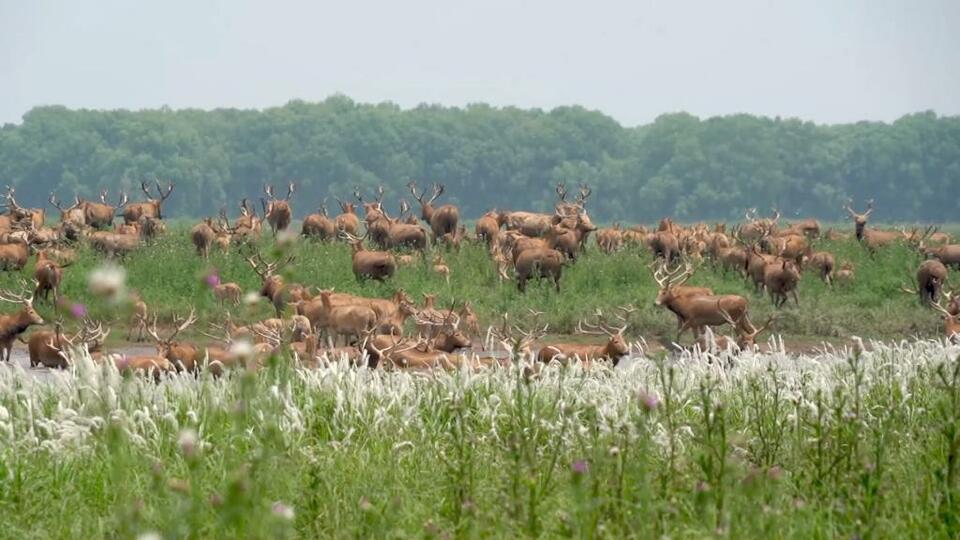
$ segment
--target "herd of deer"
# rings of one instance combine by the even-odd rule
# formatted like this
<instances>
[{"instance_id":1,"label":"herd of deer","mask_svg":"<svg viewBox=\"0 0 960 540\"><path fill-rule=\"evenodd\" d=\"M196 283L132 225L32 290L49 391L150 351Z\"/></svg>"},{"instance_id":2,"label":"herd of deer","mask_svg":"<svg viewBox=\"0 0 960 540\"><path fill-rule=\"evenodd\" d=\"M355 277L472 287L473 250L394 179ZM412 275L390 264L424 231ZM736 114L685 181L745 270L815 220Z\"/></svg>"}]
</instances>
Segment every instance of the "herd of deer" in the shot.
<instances>
[{"instance_id":1,"label":"herd of deer","mask_svg":"<svg viewBox=\"0 0 960 540\"><path fill-rule=\"evenodd\" d=\"M677 317L677 342L688 329L701 350L752 349L758 336L775 322L774 316L758 327L749 320L749 298L686 284L697 266L706 263L726 272L737 272L779 308L791 299L799 306L797 290L803 270L810 269L827 284L852 281L854 269L848 262L839 266L833 254L812 249L818 238L838 239L844 235L831 230L823 232L815 219L781 226L779 212L765 218L748 211L746 221L728 232L724 224L681 226L665 217L653 231L640 226L597 229L585 209L592 190L584 184L570 200L565 185L556 186L557 200L552 213L489 211L475 222L475 234L469 239L456 205L433 205L445 188L435 184L429 197L412 182L407 186L421 208L419 221L403 199L394 218L383 205L384 189L368 200L355 188L356 203L338 200L341 213L331 219L324 205L303 220L301 236L322 241L347 241L352 247L352 268L357 279L390 280L399 265L410 264L434 245L433 271L450 281L450 271L441 253L469 241L484 246L501 281L513 278L522 294L529 280L549 278L558 292L564 267L574 264L594 232L598 251L608 254L632 246L648 249L655 258L649 269L660 290L653 303L667 309ZM602 344L539 343L548 330L535 311L526 331L506 316L483 335L469 302L438 309L431 294L420 307L401 289L388 299L370 298L285 281L281 271L296 260L291 256L268 262L255 247L264 220L278 239L292 224L291 198L296 187L291 182L284 198L275 197L273 187L265 184L261 218L246 198L239 202L240 214L231 224L224 208L217 219L205 218L189 231L198 255L207 259L212 249L238 249L261 281L260 295L273 305L276 317L246 325L235 324L226 311L225 322L200 333L214 340L205 346L176 338L197 321L195 314L174 321L173 330L163 337L142 300L136 298L128 338L150 336L156 345L156 354L126 357L100 351L109 332L101 323L83 318L76 333L68 337L59 321L52 330L35 330L26 341L32 366L66 367L72 349L83 348L95 358L114 362L124 370L155 372L208 370L217 375L231 366L257 364L284 348L306 365L315 365L335 356L386 368L477 367L509 361L501 355L472 352L475 339L485 348L497 342L513 352L526 351L542 361L618 361L631 351L624 335L633 306L618 307L615 324L598 311L596 322L580 321L578 333L607 336ZM101 192L99 204L76 197L73 205L65 209L52 193L49 201L61 214L57 226L46 226L44 210L20 207L13 188L6 188L6 212L0 215L0 269L21 270L35 251L34 286L19 293L1 291L0 301L20 304L20 311L0 316L0 352L8 362L13 344L31 326L45 323L32 304L34 298L57 303L64 270L74 258L70 245L82 241L110 257L122 257L165 231L161 208L174 189L171 182L164 191L157 180L155 197L146 182L140 184L147 200L130 204L125 193L114 206L107 202L107 192ZM845 206L854 221L856 239L872 253L894 242L904 242L925 256L917 271L915 288L901 287L944 316L946 337L960 340L960 296L944 290L950 267L960 267L960 246L935 228L889 231L866 226L873 207L872 200L862 215ZM211 283L219 304L239 304L243 291L236 283ZM729 325L736 337L715 336L713 329Z\"/></svg>"}]
</instances>

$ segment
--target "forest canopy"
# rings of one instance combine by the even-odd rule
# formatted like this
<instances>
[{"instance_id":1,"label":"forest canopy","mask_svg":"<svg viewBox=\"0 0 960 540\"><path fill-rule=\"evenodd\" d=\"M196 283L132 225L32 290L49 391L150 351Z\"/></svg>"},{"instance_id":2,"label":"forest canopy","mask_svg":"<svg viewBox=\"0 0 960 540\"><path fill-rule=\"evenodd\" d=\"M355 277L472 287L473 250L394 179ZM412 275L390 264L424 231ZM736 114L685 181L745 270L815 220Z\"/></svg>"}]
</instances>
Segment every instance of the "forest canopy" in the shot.
<instances>
[{"instance_id":1,"label":"forest canopy","mask_svg":"<svg viewBox=\"0 0 960 540\"><path fill-rule=\"evenodd\" d=\"M299 217L315 210L324 198L349 198L355 185L370 194L380 183L387 187L388 210L396 211L396 198L409 195L405 185L410 181L446 184L443 201L458 204L467 217L476 217L491 208L549 210L557 183L588 183L594 188L589 207L596 221L650 222L668 214L682 220L739 218L747 207L780 208L787 218L797 215L833 220L844 217L841 206L850 197L858 208L869 198L875 199L875 219L886 221L956 221L960 214L960 117L938 117L933 111L907 115L890 124L874 122L832 125L742 114L704 119L685 113L664 114L648 125L626 128L604 114L574 106L548 111L476 104L462 108L425 105L407 110L393 104L362 104L340 95L318 103L299 101L263 110L72 110L59 106L36 107L24 115L22 124L0 127L0 184L15 185L19 204L39 207L53 191L63 200L78 194L90 198L107 188L113 201L119 188L138 200L141 180L173 181L177 187L165 207L166 215L197 217L216 213L223 205L233 210L240 197L260 198L263 183L297 182L294 210Z\"/></svg>"}]
</instances>

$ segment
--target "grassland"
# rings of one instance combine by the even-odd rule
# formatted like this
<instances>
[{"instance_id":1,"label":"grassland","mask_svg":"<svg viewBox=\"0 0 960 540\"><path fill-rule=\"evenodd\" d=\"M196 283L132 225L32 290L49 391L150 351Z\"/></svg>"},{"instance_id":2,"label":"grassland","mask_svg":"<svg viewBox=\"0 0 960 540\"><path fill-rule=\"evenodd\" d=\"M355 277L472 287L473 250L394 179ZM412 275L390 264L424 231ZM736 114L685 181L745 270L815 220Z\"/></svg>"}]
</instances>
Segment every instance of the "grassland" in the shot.
<instances>
[{"instance_id":1,"label":"grassland","mask_svg":"<svg viewBox=\"0 0 960 540\"><path fill-rule=\"evenodd\" d=\"M430 271L427 263L401 268L395 278L387 283L357 282L351 272L349 250L345 246L299 241L281 250L297 257L285 273L287 279L298 283L385 298L399 287L418 298L424 293L436 293L441 304L469 299L485 323L493 322L506 311L522 319L529 308L541 311L555 333L571 333L579 318L591 315L597 308L608 310L627 303L636 305L628 335L653 340L674 338L675 318L652 303L657 289L646 266L652 261L649 254L636 248L608 256L598 252L594 246L577 263L565 268L559 295L546 282L532 285L526 295L520 294L512 282L499 283L493 267L482 248L467 245L459 252L444 255L452 271L450 286ZM902 284L911 282L920 257L905 245L892 246L871 257L856 241L821 242L815 247L833 252L839 262L850 261L856 266L856 281L850 286L827 287L812 274L805 274L800 286L800 307L790 304L782 310L775 331L790 337L810 341L858 336L891 339L937 336L941 327L936 314L921 307L915 298L899 291ZM123 261L129 288L137 290L163 323L195 306L202 320L222 320L222 314L203 278L214 270L222 280L238 282L245 290L258 290L260 281L239 253L214 253L206 263L194 254L185 227L179 226L149 248L131 254ZM63 295L86 306L92 315L125 328L127 306L102 303L87 292L87 273L103 263L100 255L81 248L78 261L65 271ZM710 286L719 293L741 293L751 298L752 319L762 321L773 311L768 298L755 296L744 280L732 273L724 274L704 264L690 283ZM234 317L252 319L270 316L273 310L265 304L232 309ZM14 287L17 280L32 275L32 263L20 273L0 274L0 286ZM267 238L261 247L265 255L281 253ZM49 318L54 316L51 306L40 304L40 312Z\"/></svg>"},{"instance_id":2,"label":"grassland","mask_svg":"<svg viewBox=\"0 0 960 540\"><path fill-rule=\"evenodd\" d=\"M157 383L141 377L126 378L78 357L72 370L41 379L17 369L0 368L0 538L473 538L477 537L684 538L955 538L960 532L957 450L960 445L960 348L932 341L898 345L868 344L864 353L824 353L815 357L748 353L729 361L715 362L689 355L658 361L639 359L617 370L550 367L528 380L521 369L422 374L385 372L338 365L318 370L295 370L283 358L264 370L215 379L181 374Z\"/></svg>"}]
</instances>

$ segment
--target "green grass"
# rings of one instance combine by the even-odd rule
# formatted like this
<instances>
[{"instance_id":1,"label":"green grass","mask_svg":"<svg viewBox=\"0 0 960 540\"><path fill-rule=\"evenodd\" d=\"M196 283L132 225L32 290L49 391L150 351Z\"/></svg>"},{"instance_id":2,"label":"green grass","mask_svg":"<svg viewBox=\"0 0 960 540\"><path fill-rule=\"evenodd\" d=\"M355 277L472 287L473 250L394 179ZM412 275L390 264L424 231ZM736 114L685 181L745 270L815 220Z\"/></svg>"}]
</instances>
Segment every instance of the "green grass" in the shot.
<instances>
[{"instance_id":1,"label":"green grass","mask_svg":"<svg viewBox=\"0 0 960 540\"><path fill-rule=\"evenodd\" d=\"M293 370L284 359L264 370L216 379L181 374L157 384L143 377L126 378L78 358L72 371L42 379L15 369L0 369L0 538L133 538L151 531L165 538L515 538L519 537L640 538L956 538L960 532L957 449L960 444L960 358L941 341L892 346L875 344L863 355L823 354L816 357L745 353L723 369L696 356L658 362L642 359L618 371L550 368L528 381L520 370L421 375L336 366L321 370ZM196 446L179 444L187 429L198 433ZM276 502L293 510L292 520L274 511Z\"/></svg>"},{"instance_id":2,"label":"green grass","mask_svg":"<svg viewBox=\"0 0 960 540\"><path fill-rule=\"evenodd\" d=\"M473 245L445 255L453 276L449 286L425 264L400 269L394 279L384 283L356 281L351 273L349 249L344 246L299 241L287 250L298 258L284 275L293 282L384 298L400 287L419 299L423 293L436 293L441 304L468 299L477 309L483 323L494 323L505 311L522 320L530 309L541 310L553 333L570 333L580 317L588 316L598 308L608 311L621 304L633 304L639 309L632 315L629 335L654 340L675 335L675 316L652 304L657 290L648 269L650 254L634 249L608 256L598 253L592 241L588 254L565 269L558 295L547 282L530 284L526 295L518 293L514 282L499 283L484 250ZM872 257L854 241L836 243L823 241L815 247L835 253L838 263L851 260L856 266L856 282L851 286L826 287L812 274L805 274L800 285L800 308L789 304L782 312L775 331L801 339L846 337L853 335L890 339L940 335L940 322L934 311L922 308L915 298L899 291L901 284L911 282L920 257L905 245L891 246ZM215 267L223 281L236 281L246 290L258 290L259 280L242 257L234 251L227 256L215 251L208 263L194 255L185 227L179 226L152 246L133 253L124 260L128 287L139 291L150 307L164 322L195 307L203 320L220 320L223 316L202 279ZM63 294L71 300L85 304L93 316L109 321L118 328L114 336L125 332L128 306L107 304L89 296L86 277L90 270L102 264L102 256L81 248L79 261L65 270ZM750 299L752 319L761 322L773 311L769 298L755 296L744 280L732 274L724 274L704 265L689 283L709 286L719 293L744 294ZM273 310L266 303L234 311L234 316L248 320L270 316ZM0 274L0 286L15 287L17 279L32 276L32 261L22 273ZM40 312L50 319L54 316L50 305L39 305ZM272 239L264 239L262 248L265 254L273 252Z\"/></svg>"}]
</instances>

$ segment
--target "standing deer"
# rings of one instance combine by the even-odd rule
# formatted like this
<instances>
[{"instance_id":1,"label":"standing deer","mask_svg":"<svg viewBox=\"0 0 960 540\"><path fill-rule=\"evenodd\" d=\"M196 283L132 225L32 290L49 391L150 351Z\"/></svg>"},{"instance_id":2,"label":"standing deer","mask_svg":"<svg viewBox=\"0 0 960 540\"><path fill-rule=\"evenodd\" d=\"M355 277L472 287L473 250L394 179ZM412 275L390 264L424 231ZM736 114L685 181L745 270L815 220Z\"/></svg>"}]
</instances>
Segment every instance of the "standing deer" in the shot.
<instances>
[{"instance_id":1,"label":"standing deer","mask_svg":"<svg viewBox=\"0 0 960 540\"><path fill-rule=\"evenodd\" d=\"M49 295L52 291L54 305L56 306L59 299L59 291L63 276L63 268L72 263L61 264L50 258L45 250L41 250L37 254L35 269L34 274L36 285L33 296L45 300L49 300Z\"/></svg>"},{"instance_id":2,"label":"standing deer","mask_svg":"<svg viewBox=\"0 0 960 540\"><path fill-rule=\"evenodd\" d=\"M435 240L447 233L456 233L459 220L459 211L457 207L449 204L442 205L438 208L434 208L432 203L444 192L445 186L441 184L434 184L431 197L426 201L424 201L424 194L417 194L417 187L415 182L410 182L408 185L412 195L421 203L421 219L430 226Z\"/></svg>"},{"instance_id":3,"label":"standing deer","mask_svg":"<svg viewBox=\"0 0 960 540\"><path fill-rule=\"evenodd\" d=\"M764 277L764 286L768 293L775 307L781 307L788 301L788 294L792 296L798 306L799 302L797 291L797 286L800 279L800 273L798 268L793 261L785 259L780 260L766 264L763 271Z\"/></svg>"},{"instance_id":4,"label":"standing deer","mask_svg":"<svg viewBox=\"0 0 960 540\"><path fill-rule=\"evenodd\" d=\"M901 290L909 294L917 294L922 304L932 305L939 302L943 285L947 280L949 272L945 265L936 259L930 259L921 263L916 273L916 277L917 289L911 289L905 286L901 286Z\"/></svg>"},{"instance_id":5,"label":"standing deer","mask_svg":"<svg viewBox=\"0 0 960 540\"><path fill-rule=\"evenodd\" d=\"M336 236L336 226L334 221L328 217L325 201L320 207L317 213L308 215L304 220L302 226L301 235L307 238L316 239L326 242L333 240Z\"/></svg>"},{"instance_id":6,"label":"standing deer","mask_svg":"<svg viewBox=\"0 0 960 540\"><path fill-rule=\"evenodd\" d=\"M341 209L341 213L336 217L334 221L337 231L343 231L351 235L356 235L359 230L360 222L356 212L356 208L354 204L350 202L346 202L336 199ZM345 239L342 235L340 239Z\"/></svg>"},{"instance_id":7,"label":"standing deer","mask_svg":"<svg viewBox=\"0 0 960 540\"><path fill-rule=\"evenodd\" d=\"M248 263L263 282L260 291L260 295L268 299L274 307L278 318L281 318L286 302L286 297L285 284L282 276L275 274L294 261L295 257L292 254L284 259L268 263L264 261L258 250L253 249L253 255L245 257Z\"/></svg>"},{"instance_id":8,"label":"standing deer","mask_svg":"<svg viewBox=\"0 0 960 540\"><path fill-rule=\"evenodd\" d=\"M505 214L494 209L484 214L481 218L478 219L475 225L475 233L477 241L486 243L488 249L492 247L496 242L501 228L505 222L506 218Z\"/></svg>"},{"instance_id":9,"label":"standing deer","mask_svg":"<svg viewBox=\"0 0 960 540\"><path fill-rule=\"evenodd\" d=\"M254 208L249 205L248 200L245 198L239 203L241 216L234 221L233 233L239 240L256 239L260 237L262 223Z\"/></svg>"},{"instance_id":10,"label":"standing deer","mask_svg":"<svg viewBox=\"0 0 960 540\"><path fill-rule=\"evenodd\" d=\"M852 201L848 201L844 208L848 212L855 222L855 231L857 239L872 253L877 249L890 244L901 238L900 232L884 231L868 228L867 223L869 216L874 210L872 199L868 202L867 209L864 213L860 214L854 211L851 206Z\"/></svg>"},{"instance_id":11,"label":"standing deer","mask_svg":"<svg viewBox=\"0 0 960 540\"><path fill-rule=\"evenodd\" d=\"M108 229L113 225L114 217L118 207L122 207L127 204L128 198L125 193L121 193L120 199L116 206L111 205L106 201L107 194L107 190L101 190L100 195L100 203L85 201L82 202L82 210L84 214L85 221L88 226L98 229Z\"/></svg>"},{"instance_id":12,"label":"standing deer","mask_svg":"<svg viewBox=\"0 0 960 540\"><path fill-rule=\"evenodd\" d=\"M397 264L392 254L384 251L369 251L364 248L363 244L366 234L361 237L357 237L344 230L340 230L340 237L350 242L352 247L352 269L357 280L372 279L379 281L383 281L393 276L396 270Z\"/></svg>"},{"instance_id":13,"label":"standing deer","mask_svg":"<svg viewBox=\"0 0 960 540\"><path fill-rule=\"evenodd\" d=\"M210 248L217 236L215 232L213 223L211 218L206 218L191 229L191 240L194 246L198 256L202 257L206 261L209 257L209 252Z\"/></svg>"},{"instance_id":14,"label":"standing deer","mask_svg":"<svg viewBox=\"0 0 960 540\"><path fill-rule=\"evenodd\" d=\"M269 199L261 199L265 218L270 226L273 233L286 230L290 224L292 217L292 213L290 205L290 199L295 189L295 184L291 181L288 185L288 191L286 195L283 199L277 199L274 194L272 185L263 185L264 192Z\"/></svg>"},{"instance_id":15,"label":"standing deer","mask_svg":"<svg viewBox=\"0 0 960 540\"><path fill-rule=\"evenodd\" d=\"M168 183L166 193L164 193L160 185L159 181L155 181L155 185L159 198L155 199L150 192L146 182L141 182L141 189L147 197L146 201L135 203L130 203L125 206L122 213L125 223L132 224L139 222L141 218L145 216L159 219L163 219L162 212L162 205L173 191L174 186L172 182Z\"/></svg>"},{"instance_id":16,"label":"standing deer","mask_svg":"<svg viewBox=\"0 0 960 540\"><path fill-rule=\"evenodd\" d=\"M663 306L675 314L678 320L677 343L687 329L693 330L695 339L699 337L704 326L721 326L728 323L721 309L738 322L738 330L750 332L754 329L748 318L748 300L740 295L685 294L682 289L678 290L692 274L692 269L689 265L679 273L675 272L661 278L654 276L661 288L654 302L655 306Z\"/></svg>"},{"instance_id":17,"label":"standing deer","mask_svg":"<svg viewBox=\"0 0 960 540\"><path fill-rule=\"evenodd\" d=\"M133 306L128 333L126 340L130 341L134 332L138 332L136 342L143 341L145 333L147 329L148 319L148 311L146 303L143 300L136 292L132 292L131 294L132 308Z\"/></svg>"},{"instance_id":18,"label":"standing deer","mask_svg":"<svg viewBox=\"0 0 960 540\"><path fill-rule=\"evenodd\" d=\"M0 290L0 301L17 304L21 306L20 310L14 313L0 315L0 356L4 361L9 362L14 341L30 326L44 324L43 318L37 313L32 304L33 295L26 296L28 289L18 295L8 290Z\"/></svg>"}]
</instances>

